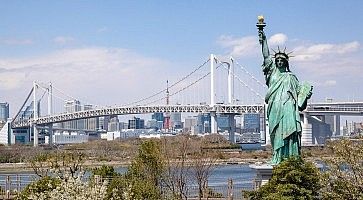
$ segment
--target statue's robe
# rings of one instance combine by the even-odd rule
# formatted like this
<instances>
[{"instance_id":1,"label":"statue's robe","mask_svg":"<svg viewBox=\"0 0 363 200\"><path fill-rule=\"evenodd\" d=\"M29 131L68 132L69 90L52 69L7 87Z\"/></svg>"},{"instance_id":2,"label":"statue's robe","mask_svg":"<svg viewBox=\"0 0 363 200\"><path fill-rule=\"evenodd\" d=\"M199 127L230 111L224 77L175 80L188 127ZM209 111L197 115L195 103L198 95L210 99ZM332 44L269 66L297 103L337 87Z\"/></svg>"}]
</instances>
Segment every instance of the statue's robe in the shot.
<instances>
[{"instance_id":1,"label":"statue's robe","mask_svg":"<svg viewBox=\"0 0 363 200\"><path fill-rule=\"evenodd\" d=\"M273 61L270 59L262 66L266 79L266 83L268 86L268 91L265 98L265 102L268 104L267 113L270 137L273 150L273 157L270 164L278 164L285 158L293 156L300 156L301 144L301 124L299 110L305 109L306 103L306 94L302 103L298 103L299 90L300 90L299 82L296 76L290 72L280 72ZM303 105L300 108L299 105Z\"/></svg>"}]
</instances>

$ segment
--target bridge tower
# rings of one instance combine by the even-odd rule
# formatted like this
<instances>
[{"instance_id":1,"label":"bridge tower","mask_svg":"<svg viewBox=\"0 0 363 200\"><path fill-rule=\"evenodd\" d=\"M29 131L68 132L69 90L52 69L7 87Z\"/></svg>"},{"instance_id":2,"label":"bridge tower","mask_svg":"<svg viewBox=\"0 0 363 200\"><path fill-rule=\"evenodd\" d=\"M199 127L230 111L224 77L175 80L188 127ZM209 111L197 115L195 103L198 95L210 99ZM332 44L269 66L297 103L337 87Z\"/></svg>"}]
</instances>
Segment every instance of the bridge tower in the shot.
<instances>
[{"instance_id":1,"label":"bridge tower","mask_svg":"<svg viewBox=\"0 0 363 200\"><path fill-rule=\"evenodd\" d=\"M215 56L212 54L210 55L211 73L210 71L211 79L211 88L210 95L211 100L210 101L210 107L212 107L213 108L210 114L211 116L211 133L218 133L217 122L217 117L215 107L216 103L215 102L216 95L215 86L215 68L214 64L215 60Z\"/></svg>"},{"instance_id":2,"label":"bridge tower","mask_svg":"<svg viewBox=\"0 0 363 200\"><path fill-rule=\"evenodd\" d=\"M49 84L47 91L48 99L48 114L49 116L53 115L53 99L52 95L53 93L52 84L50 81ZM50 146L51 144L52 146L53 140L53 123L49 123L51 124L48 124L49 142L48 140Z\"/></svg>"},{"instance_id":3,"label":"bridge tower","mask_svg":"<svg viewBox=\"0 0 363 200\"><path fill-rule=\"evenodd\" d=\"M38 107L37 92L37 88L38 86L36 82L34 80L33 85L33 120L35 121L38 117ZM32 123L33 129L33 144L35 147L38 146L39 131L38 131L36 123L34 123L33 125Z\"/></svg>"},{"instance_id":4,"label":"bridge tower","mask_svg":"<svg viewBox=\"0 0 363 200\"><path fill-rule=\"evenodd\" d=\"M230 58L232 65L229 63L227 63L228 67L228 102L230 105L234 104L234 66L233 59L232 57ZM235 115L233 114L229 114L229 125L230 129L229 136L229 141L233 143L237 142L236 141L235 136L235 121L234 119Z\"/></svg>"},{"instance_id":5,"label":"bridge tower","mask_svg":"<svg viewBox=\"0 0 363 200\"><path fill-rule=\"evenodd\" d=\"M170 112L166 112L165 114L164 112L164 129L169 130L170 130L171 126L170 128ZM168 81L167 79L167 83L166 98L166 105L169 105L170 101L169 103L169 92L168 87L169 89Z\"/></svg>"}]
</instances>

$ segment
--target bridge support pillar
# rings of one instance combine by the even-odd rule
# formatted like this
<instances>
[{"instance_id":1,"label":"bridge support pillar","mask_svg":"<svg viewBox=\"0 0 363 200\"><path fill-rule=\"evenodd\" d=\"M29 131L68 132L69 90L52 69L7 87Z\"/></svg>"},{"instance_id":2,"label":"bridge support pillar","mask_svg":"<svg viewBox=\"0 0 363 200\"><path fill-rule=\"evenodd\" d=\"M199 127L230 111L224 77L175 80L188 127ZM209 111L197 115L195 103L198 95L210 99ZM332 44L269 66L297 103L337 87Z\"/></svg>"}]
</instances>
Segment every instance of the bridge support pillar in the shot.
<instances>
[{"instance_id":1,"label":"bridge support pillar","mask_svg":"<svg viewBox=\"0 0 363 200\"><path fill-rule=\"evenodd\" d=\"M211 117L211 134L216 133L217 135L218 131L217 122L217 117L216 112L212 112L210 113Z\"/></svg>"},{"instance_id":2,"label":"bridge support pillar","mask_svg":"<svg viewBox=\"0 0 363 200\"><path fill-rule=\"evenodd\" d=\"M53 144L53 124L49 124L48 126L49 140L49 145L52 146Z\"/></svg>"},{"instance_id":3,"label":"bridge support pillar","mask_svg":"<svg viewBox=\"0 0 363 200\"><path fill-rule=\"evenodd\" d=\"M39 143L38 141L39 135L39 131L36 125L37 124L33 124L33 146L36 147L37 147Z\"/></svg>"},{"instance_id":4,"label":"bridge support pillar","mask_svg":"<svg viewBox=\"0 0 363 200\"><path fill-rule=\"evenodd\" d=\"M265 131L264 129L265 144L267 145L271 145L271 141L269 131L269 126L267 114L267 109L268 105L266 103L264 106L264 127Z\"/></svg>"},{"instance_id":5,"label":"bridge support pillar","mask_svg":"<svg viewBox=\"0 0 363 200\"><path fill-rule=\"evenodd\" d=\"M334 115L334 135L336 136L340 136L340 115Z\"/></svg>"},{"instance_id":6,"label":"bridge support pillar","mask_svg":"<svg viewBox=\"0 0 363 200\"><path fill-rule=\"evenodd\" d=\"M235 121L234 116L236 115L230 114L229 117L229 125L230 129L229 134L229 141L232 143L236 143L235 134Z\"/></svg>"},{"instance_id":7,"label":"bridge support pillar","mask_svg":"<svg viewBox=\"0 0 363 200\"><path fill-rule=\"evenodd\" d=\"M308 123L308 119L309 115L305 112L304 111L303 116L302 131L301 140L302 146L309 146L313 144L312 126L313 125Z\"/></svg>"}]
</instances>

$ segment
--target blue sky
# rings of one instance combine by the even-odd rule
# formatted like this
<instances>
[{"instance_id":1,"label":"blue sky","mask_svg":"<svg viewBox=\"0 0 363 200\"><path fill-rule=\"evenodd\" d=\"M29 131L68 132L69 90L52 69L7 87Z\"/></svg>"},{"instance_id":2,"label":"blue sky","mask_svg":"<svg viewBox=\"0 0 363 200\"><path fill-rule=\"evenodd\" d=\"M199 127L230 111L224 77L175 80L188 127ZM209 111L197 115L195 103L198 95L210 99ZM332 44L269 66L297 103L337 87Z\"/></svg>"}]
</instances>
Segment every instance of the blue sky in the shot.
<instances>
[{"instance_id":1,"label":"blue sky","mask_svg":"<svg viewBox=\"0 0 363 200\"><path fill-rule=\"evenodd\" d=\"M323 101L327 97L339 100L348 100L363 101L363 90L361 86L363 78L363 59L362 42L363 2L358 0L346 1L314 1L3 1L0 7L0 85L1 101L10 102L13 113L19 107L30 88L33 80L48 82L52 81L54 85L70 94L95 103L105 105L120 104L131 101L160 90L165 86L166 78L172 82L191 71L206 60L211 52L222 58L233 57L260 80L264 81L260 66L262 59L259 48L256 27L257 15L264 15L267 25L265 30L272 48L278 45L294 51L290 63L292 71L302 80L310 81L315 86L313 101Z\"/></svg>"}]
</instances>

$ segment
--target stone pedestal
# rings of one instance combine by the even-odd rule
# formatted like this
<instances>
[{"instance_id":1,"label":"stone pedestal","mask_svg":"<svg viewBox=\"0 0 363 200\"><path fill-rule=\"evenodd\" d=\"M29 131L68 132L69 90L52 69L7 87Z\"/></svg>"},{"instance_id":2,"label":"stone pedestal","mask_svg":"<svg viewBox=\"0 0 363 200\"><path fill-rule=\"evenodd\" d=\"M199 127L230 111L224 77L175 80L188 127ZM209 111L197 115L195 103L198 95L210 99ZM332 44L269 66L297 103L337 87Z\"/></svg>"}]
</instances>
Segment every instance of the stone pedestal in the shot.
<instances>
[{"instance_id":1,"label":"stone pedestal","mask_svg":"<svg viewBox=\"0 0 363 200\"><path fill-rule=\"evenodd\" d=\"M256 178L254 182L254 186L256 190L269 181L272 175L273 166L269 164L263 164L259 165L254 164L248 166L256 171Z\"/></svg>"}]
</instances>

